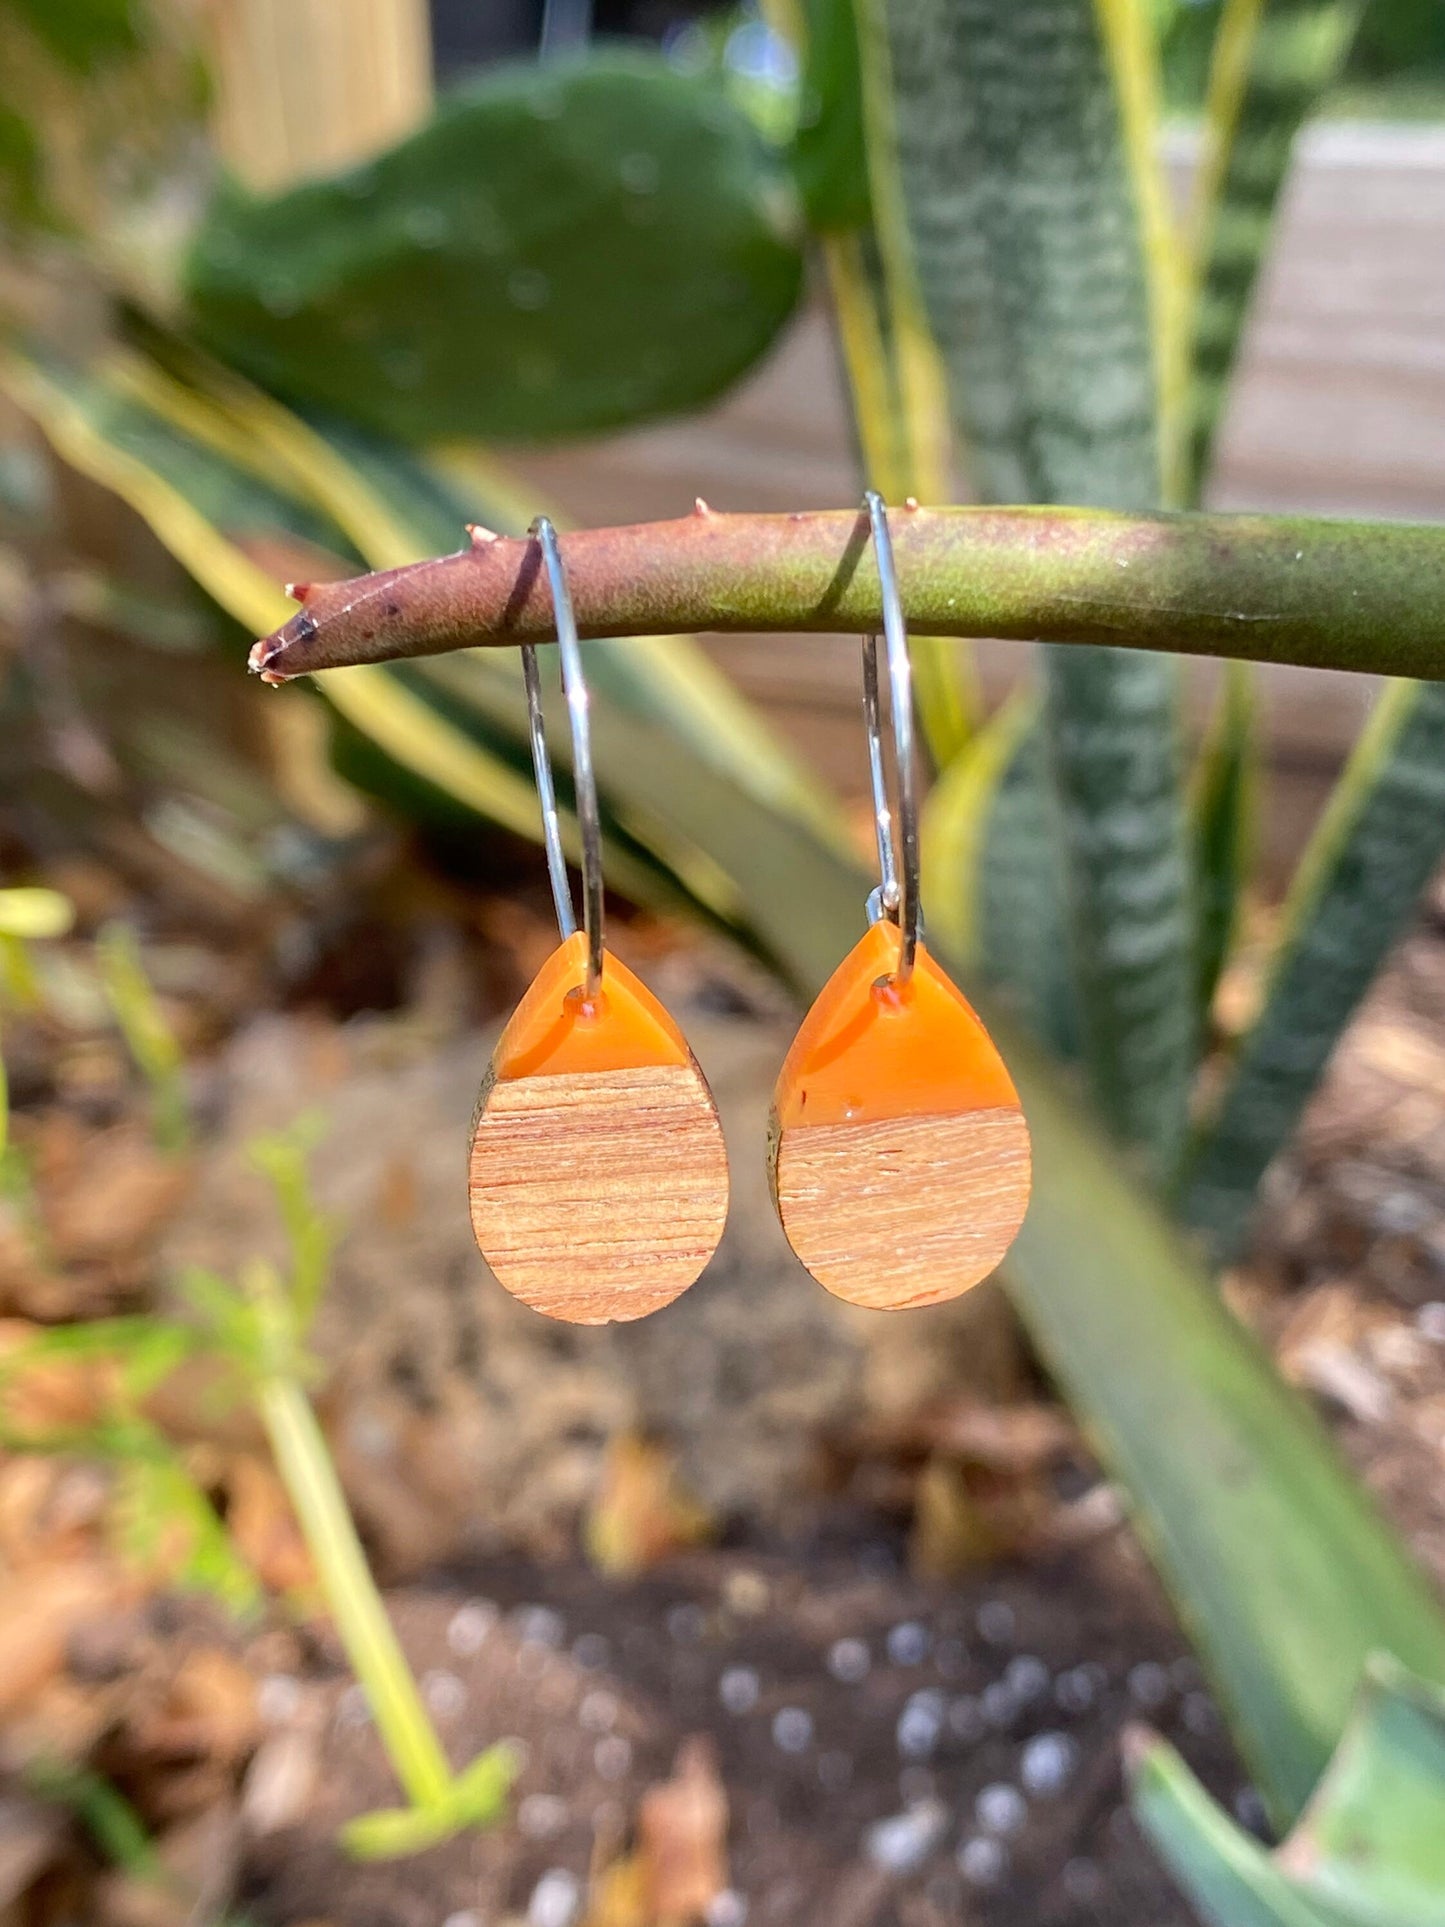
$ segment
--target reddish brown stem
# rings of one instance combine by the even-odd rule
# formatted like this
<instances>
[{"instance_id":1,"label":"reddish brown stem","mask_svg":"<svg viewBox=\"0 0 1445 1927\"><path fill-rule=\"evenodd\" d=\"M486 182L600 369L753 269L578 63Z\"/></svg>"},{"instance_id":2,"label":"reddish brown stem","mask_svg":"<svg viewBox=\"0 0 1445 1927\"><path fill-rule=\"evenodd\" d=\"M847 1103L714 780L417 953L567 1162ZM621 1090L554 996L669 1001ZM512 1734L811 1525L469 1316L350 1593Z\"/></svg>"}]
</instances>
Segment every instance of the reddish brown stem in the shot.
<instances>
[{"instance_id":1,"label":"reddish brown stem","mask_svg":"<svg viewBox=\"0 0 1445 1927\"><path fill-rule=\"evenodd\" d=\"M908 505L890 516L907 617L917 633L1097 643L1436 678L1445 677L1445 529L1259 516L1125 515L1059 508L929 509ZM864 513L847 510L774 515L719 514L700 506L682 520L572 533L562 543L580 633L592 637L689 631L863 631L880 624L879 589ZM551 637L551 603L537 544L473 531L472 545L452 555L339 583L304 585L302 610L252 651L251 667L272 683L317 670Z\"/></svg>"}]
</instances>

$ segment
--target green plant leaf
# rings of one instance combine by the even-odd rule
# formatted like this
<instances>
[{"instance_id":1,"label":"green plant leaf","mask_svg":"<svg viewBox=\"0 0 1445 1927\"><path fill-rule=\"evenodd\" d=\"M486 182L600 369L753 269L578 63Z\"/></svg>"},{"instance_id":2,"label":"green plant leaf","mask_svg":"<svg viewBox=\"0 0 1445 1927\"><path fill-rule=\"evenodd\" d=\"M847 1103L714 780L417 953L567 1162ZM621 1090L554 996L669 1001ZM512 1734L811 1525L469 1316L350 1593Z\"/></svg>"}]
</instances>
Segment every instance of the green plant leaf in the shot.
<instances>
[{"instance_id":1,"label":"green plant leaf","mask_svg":"<svg viewBox=\"0 0 1445 1927\"><path fill-rule=\"evenodd\" d=\"M865 140L860 56L853 0L802 0L803 62L797 127L792 158L809 224L816 233L846 233L866 229L872 221Z\"/></svg>"},{"instance_id":2,"label":"green plant leaf","mask_svg":"<svg viewBox=\"0 0 1445 1927\"><path fill-rule=\"evenodd\" d=\"M1135 1813L1196 1907L1220 1927L1420 1927L1441 1917L1445 1886L1445 1693L1382 1655L1371 1661L1339 1746L1297 1826L1273 1854L1235 1826L1214 1804L1174 1750L1155 1736L1140 1733L1130 1740L1132 1796Z\"/></svg>"},{"instance_id":3,"label":"green plant leaf","mask_svg":"<svg viewBox=\"0 0 1445 1927\"><path fill-rule=\"evenodd\" d=\"M587 651L595 761L603 803L609 873L647 902L702 910L756 947L788 975L796 949L822 954L812 932L826 928L838 906L835 865L817 863L820 851L847 851L826 793L777 742L695 643L677 637L595 643ZM427 464L406 452L331 425L327 443L386 505L393 520L392 544L414 556L447 544L468 513L517 531L531 517L484 472L469 491L466 473ZM384 699L392 716L403 699L448 732L506 745L527 798L527 834L538 835L520 666L510 654L476 651L397 667ZM544 670L549 733L569 839L576 836L570 815L570 745L556 677Z\"/></svg>"},{"instance_id":4,"label":"green plant leaf","mask_svg":"<svg viewBox=\"0 0 1445 1927\"><path fill-rule=\"evenodd\" d=\"M835 838L822 839L808 822L790 813L761 811L732 777L702 761L663 717L599 706L592 721L596 766L628 771L625 795L614 794L613 813L637 837L665 853L673 873L687 880L694 902L708 902L782 974L799 987L824 979L840 956L836 934L841 927L862 934L867 887ZM479 706L494 714L491 686L472 674L472 659L460 656L433 663L432 687L447 690L467 714ZM559 780L571 764L554 728ZM589 659L610 645L588 644Z\"/></svg>"},{"instance_id":5,"label":"green plant leaf","mask_svg":"<svg viewBox=\"0 0 1445 1927\"><path fill-rule=\"evenodd\" d=\"M1178 684L1162 660L1139 652L1053 649L1046 668L1047 742L1058 806L1083 1058L1095 1104L1121 1143L1138 1152L1156 1177L1173 1173L1182 1149L1197 1045L1194 913L1177 712Z\"/></svg>"},{"instance_id":6,"label":"green plant leaf","mask_svg":"<svg viewBox=\"0 0 1445 1927\"><path fill-rule=\"evenodd\" d=\"M8 1451L83 1455L108 1462L115 1477L111 1522L122 1556L149 1565L159 1559L173 1583L207 1593L237 1615L252 1613L261 1603L262 1589L254 1573L237 1552L208 1497L190 1473L183 1455L144 1413L143 1401L185 1361L203 1351L202 1335L184 1326L148 1314L85 1321L34 1332L0 1358L0 1409L13 1387L23 1388L26 1376L50 1364L106 1362L116 1366L116 1378L107 1385L104 1403L83 1422L33 1430L13 1425L0 1410L0 1438Z\"/></svg>"},{"instance_id":7,"label":"green plant leaf","mask_svg":"<svg viewBox=\"0 0 1445 1927\"><path fill-rule=\"evenodd\" d=\"M1221 973L1234 939L1242 893L1246 885L1253 854L1257 792L1259 779L1254 677L1248 664L1227 664L1215 714L1195 772L1192 801L1198 924L1197 953L1199 1019L1206 1025Z\"/></svg>"},{"instance_id":8,"label":"green plant leaf","mask_svg":"<svg viewBox=\"0 0 1445 1927\"><path fill-rule=\"evenodd\" d=\"M1234 1824L1214 1802L1172 1746L1153 1736L1133 1737L1129 1752L1132 1810L1160 1856L1209 1927L1361 1927L1359 1923L1325 1911L1291 1885L1275 1865L1265 1847Z\"/></svg>"},{"instance_id":9,"label":"green plant leaf","mask_svg":"<svg viewBox=\"0 0 1445 1927\"><path fill-rule=\"evenodd\" d=\"M891 0L884 10L885 45L872 51L892 77L892 123L914 267L933 333L948 371L952 408L970 473L982 499L997 502L1067 501L1123 507L1155 505L1160 491L1155 358L1144 257L1105 42L1091 0Z\"/></svg>"},{"instance_id":10,"label":"green plant leaf","mask_svg":"<svg viewBox=\"0 0 1445 1927\"><path fill-rule=\"evenodd\" d=\"M356 1817L339 1830L339 1841L344 1851L353 1858L362 1861L379 1861L409 1857L450 1839L465 1823L456 1822L445 1803L434 1806L405 1807L376 1810Z\"/></svg>"},{"instance_id":11,"label":"green plant leaf","mask_svg":"<svg viewBox=\"0 0 1445 1927\"><path fill-rule=\"evenodd\" d=\"M201 1348L198 1335L186 1328L146 1313L97 1319L34 1331L0 1357L0 1401L30 1372L52 1363L113 1362L119 1370L113 1403L90 1424L57 1426L35 1431L17 1429L7 1417L0 1422L0 1434L9 1450L47 1452L117 1451L130 1444L145 1453L166 1447L149 1423L138 1416L137 1408L164 1379Z\"/></svg>"},{"instance_id":12,"label":"green plant leaf","mask_svg":"<svg viewBox=\"0 0 1445 1927\"><path fill-rule=\"evenodd\" d=\"M1410 918L1445 849L1445 685L1396 681L1381 694L1294 877L1262 1011L1241 1042L1226 1088L1190 1163L1183 1207L1188 1221L1208 1233L1222 1257L1237 1254L1247 1235L1259 1180L1292 1132L1346 1024Z\"/></svg>"},{"instance_id":13,"label":"green plant leaf","mask_svg":"<svg viewBox=\"0 0 1445 1927\"><path fill-rule=\"evenodd\" d=\"M265 1370L268 1342L255 1308L235 1283L199 1265L186 1265L173 1280L176 1296L194 1311L197 1328L203 1332L208 1349L231 1367L230 1382L223 1382L217 1391L218 1408L243 1393Z\"/></svg>"},{"instance_id":14,"label":"green plant leaf","mask_svg":"<svg viewBox=\"0 0 1445 1927\"><path fill-rule=\"evenodd\" d=\"M791 754L690 637L628 639L588 650L588 676L600 719L611 710L672 732L697 763L736 784L753 803L779 815L797 819L837 850L848 848L839 830L837 803L806 767ZM515 486L476 462L445 464L421 462L398 449L332 426L327 429L330 445L391 509L410 556L426 555L454 542L461 519L475 520L480 513L497 529L521 534L537 510L520 500ZM513 708L522 687L516 665L487 650L469 653L469 681L506 694ZM599 775L613 795L625 794L632 766L621 757ZM555 738L559 759L567 761L566 730Z\"/></svg>"},{"instance_id":15,"label":"green plant leaf","mask_svg":"<svg viewBox=\"0 0 1445 1927\"><path fill-rule=\"evenodd\" d=\"M593 702L594 757L602 795L610 874L644 901L700 908L754 945L787 974L794 950L812 948L811 932L837 908L836 865L818 864L819 850L845 855L848 849L827 793L778 742L694 642L676 636L590 644L587 671ZM323 496L356 544L377 564L444 548L469 515L518 532L531 517L511 486L475 461L436 464L331 423L323 435L306 430L345 471L353 500ZM526 834L538 835L520 666L509 653L478 651L398 667L383 694L392 721L404 701L440 729L505 745L526 798ZM564 810L569 808L570 745L555 678L547 674L549 731ZM415 773L439 774L435 760L423 760ZM369 506L353 499L358 485L371 492ZM366 714L373 730L382 724L374 704ZM316 473L309 446L296 453Z\"/></svg>"},{"instance_id":16,"label":"green plant leaf","mask_svg":"<svg viewBox=\"0 0 1445 1927\"><path fill-rule=\"evenodd\" d=\"M1192 386L1189 399L1184 500L1197 500L1205 482L1254 288L1272 233L1274 213L1299 127L1342 73L1364 8L1362 0L1225 0L1216 32L1204 121L1205 142L1198 169L1193 225Z\"/></svg>"},{"instance_id":17,"label":"green plant leaf","mask_svg":"<svg viewBox=\"0 0 1445 1927\"><path fill-rule=\"evenodd\" d=\"M262 201L231 188L213 206L194 243L185 274L193 317L204 341L278 394L336 411L411 441L498 436L520 441L575 435L697 406L715 397L765 350L794 307L802 281L796 217L785 172L743 114L712 81L677 74L659 57L614 51L566 68L500 70L444 101L427 127L361 169Z\"/></svg>"},{"instance_id":18,"label":"green plant leaf","mask_svg":"<svg viewBox=\"0 0 1445 1927\"><path fill-rule=\"evenodd\" d=\"M1127 1182L1099 1136L1082 1128L1034 1057L984 1006L1020 1089L1033 1138L1035 1189L1027 1219L1006 1264L1006 1283L1042 1353L1107 1465L1128 1493L1131 1515L1219 1692L1236 1739L1273 1816L1285 1825L1301 1810L1334 1751L1369 1653L1388 1650L1424 1676L1445 1684L1445 1618L1426 1583L1337 1454L1315 1413L1280 1381L1264 1351L1227 1309L1162 1213Z\"/></svg>"},{"instance_id":19,"label":"green plant leaf","mask_svg":"<svg viewBox=\"0 0 1445 1927\"><path fill-rule=\"evenodd\" d=\"M892 75L891 116L870 126L871 138L893 138L917 282L947 370L954 418L975 485L987 501L1075 501L1122 506L1154 505L1161 498L1161 418L1175 396L1175 277L1148 117L1152 102L1148 39L1136 6L1083 0L872 0L874 61ZM1178 680L1175 664L1110 649L1045 652L1047 769L1062 806L1057 818L1067 880L1068 931L1084 1055L1096 1104L1119 1137L1167 1172L1181 1142L1195 1051L1193 925L1177 728Z\"/></svg>"},{"instance_id":20,"label":"green plant leaf","mask_svg":"<svg viewBox=\"0 0 1445 1927\"><path fill-rule=\"evenodd\" d=\"M1038 691L1021 686L954 759L926 801L922 830L925 894L931 931L970 966L1057 1056L1067 1060L1078 1055L1078 1028L1067 948L1065 886L1055 793L1048 779Z\"/></svg>"},{"instance_id":21,"label":"green plant leaf","mask_svg":"<svg viewBox=\"0 0 1445 1927\"><path fill-rule=\"evenodd\" d=\"M1415 1927L1445 1902L1445 1690L1416 1677L1386 1654L1371 1659L1355 1710L1321 1784L1278 1857L1291 1875L1328 1903L1353 1912L1372 1927Z\"/></svg>"},{"instance_id":22,"label":"green plant leaf","mask_svg":"<svg viewBox=\"0 0 1445 1927\"><path fill-rule=\"evenodd\" d=\"M93 77L101 68L138 52L143 44L148 0L2 0L0 12L10 12L24 24L58 62L80 76Z\"/></svg>"}]
</instances>

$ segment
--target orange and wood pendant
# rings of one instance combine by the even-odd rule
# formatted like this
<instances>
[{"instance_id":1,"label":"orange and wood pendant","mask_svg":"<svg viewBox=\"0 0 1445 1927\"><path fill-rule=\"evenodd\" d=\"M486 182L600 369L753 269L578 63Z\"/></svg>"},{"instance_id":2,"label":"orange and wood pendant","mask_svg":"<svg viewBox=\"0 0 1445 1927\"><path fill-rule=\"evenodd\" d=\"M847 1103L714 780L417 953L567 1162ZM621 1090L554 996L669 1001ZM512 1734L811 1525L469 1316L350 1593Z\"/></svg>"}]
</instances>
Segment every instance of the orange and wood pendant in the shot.
<instances>
[{"instance_id":1,"label":"orange and wood pendant","mask_svg":"<svg viewBox=\"0 0 1445 1927\"><path fill-rule=\"evenodd\" d=\"M857 1305L882 1309L921 1307L957 1296L987 1276L1002 1259L1022 1223L1032 1182L1029 1133L1012 1080L986 1030L958 988L919 945L912 974L902 987L892 982L899 955L899 928L886 920L874 924L833 975L808 1013L786 1057L775 1088L769 1150L774 1199L791 1248L816 1279L834 1294Z\"/></svg>"},{"instance_id":2,"label":"orange and wood pendant","mask_svg":"<svg viewBox=\"0 0 1445 1927\"><path fill-rule=\"evenodd\" d=\"M728 1177L723 1137L711 1092L677 1024L633 973L608 953L601 987L587 997L587 937L580 931L564 941L545 964L498 1040L478 1101L469 1151L470 1212L477 1243L499 1281L520 1300L554 1318L589 1324L638 1319L672 1302L697 1278L719 1243L727 1211Z\"/></svg>"}]
</instances>

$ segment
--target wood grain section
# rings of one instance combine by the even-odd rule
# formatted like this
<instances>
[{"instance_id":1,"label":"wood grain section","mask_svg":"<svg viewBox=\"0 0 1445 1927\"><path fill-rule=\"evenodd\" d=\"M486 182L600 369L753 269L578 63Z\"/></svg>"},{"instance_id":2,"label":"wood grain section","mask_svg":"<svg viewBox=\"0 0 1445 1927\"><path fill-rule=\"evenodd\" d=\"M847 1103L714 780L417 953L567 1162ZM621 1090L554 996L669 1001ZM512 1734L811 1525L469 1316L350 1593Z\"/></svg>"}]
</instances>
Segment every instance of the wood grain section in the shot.
<instances>
[{"instance_id":1,"label":"wood grain section","mask_svg":"<svg viewBox=\"0 0 1445 1927\"><path fill-rule=\"evenodd\" d=\"M588 1325L640 1318L670 1303L697 1278L719 1243L727 1211L728 1177L723 1138L712 1095L691 1059L684 1064L503 1079L488 1076L473 1127L469 1173L470 1210L477 1243L500 1283L515 1296L547 1316Z\"/></svg>"},{"instance_id":2,"label":"wood grain section","mask_svg":"<svg viewBox=\"0 0 1445 1927\"><path fill-rule=\"evenodd\" d=\"M965 1292L995 1269L1014 1239L1027 1208L1031 1179L1030 1139L1021 1109L996 1107L948 1115L916 1114L871 1122L792 1126L775 1134L770 1147L774 1198L790 1245L812 1275L833 1294L854 1304L875 1309L907 1309L941 1302Z\"/></svg>"}]
</instances>

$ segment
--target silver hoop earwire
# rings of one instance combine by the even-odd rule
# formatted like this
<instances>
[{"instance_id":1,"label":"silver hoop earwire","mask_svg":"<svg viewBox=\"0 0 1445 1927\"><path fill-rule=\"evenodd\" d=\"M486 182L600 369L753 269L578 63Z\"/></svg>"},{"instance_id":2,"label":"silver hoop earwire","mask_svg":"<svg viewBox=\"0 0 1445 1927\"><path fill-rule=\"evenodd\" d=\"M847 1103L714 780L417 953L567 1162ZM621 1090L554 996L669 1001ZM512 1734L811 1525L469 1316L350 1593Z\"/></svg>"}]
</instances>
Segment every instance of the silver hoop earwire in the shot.
<instances>
[{"instance_id":1,"label":"silver hoop earwire","mask_svg":"<svg viewBox=\"0 0 1445 1927\"><path fill-rule=\"evenodd\" d=\"M888 797L881 727L876 634L863 638L864 704L881 882L869 899L870 922L887 916L897 921L900 931L899 959L893 982L906 985L914 968L921 923L917 784L914 764L912 682L906 624L898 585L885 504L876 490L865 494L878 571L887 651L898 805L896 830Z\"/></svg>"},{"instance_id":2,"label":"silver hoop earwire","mask_svg":"<svg viewBox=\"0 0 1445 1927\"><path fill-rule=\"evenodd\" d=\"M587 939L586 998L593 999L601 988L604 955L603 890L600 813L590 737L589 704L574 613L554 525L544 515L533 523L531 533L541 548L550 586L572 742L575 804L580 832L584 927ZM526 642L521 647L533 763L542 816L546 860L559 928L564 941L577 930L545 729L535 645Z\"/></svg>"}]
</instances>

